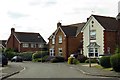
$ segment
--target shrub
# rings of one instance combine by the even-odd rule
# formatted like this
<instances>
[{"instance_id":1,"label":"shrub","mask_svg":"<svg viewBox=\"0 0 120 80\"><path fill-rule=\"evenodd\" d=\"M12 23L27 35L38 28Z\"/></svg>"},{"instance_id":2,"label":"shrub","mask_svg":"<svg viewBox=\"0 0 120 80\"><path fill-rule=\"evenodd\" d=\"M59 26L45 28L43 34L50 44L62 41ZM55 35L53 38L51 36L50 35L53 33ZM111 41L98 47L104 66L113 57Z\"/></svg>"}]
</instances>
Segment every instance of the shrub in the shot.
<instances>
[{"instance_id":1,"label":"shrub","mask_svg":"<svg viewBox=\"0 0 120 80\"><path fill-rule=\"evenodd\" d=\"M32 61L36 61L34 62L38 61L36 62L41 62L41 59L43 63L45 60L46 58L47 60L48 55L47 57L48 53L47 51L37 51L39 52L35 52L32 56Z\"/></svg>"},{"instance_id":2,"label":"shrub","mask_svg":"<svg viewBox=\"0 0 120 80\"><path fill-rule=\"evenodd\" d=\"M91 63L97 63L97 60L94 58L92 58L90 59ZM87 59L86 61L85 59L85 63L89 63L89 59Z\"/></svg>"},{"instance_id":3,"label":"shrub","mask_svg":"<svg viewBox=\"0 0 120 80\"><path fill-rule=\"evenodd\" d=\"M114 71L119 72L120 72L120 53L119 53L112 55L110 59L111 65Z\"/></svg>"},{"instance_id":4,"label":"shrub","mask_svg":"<svg viewBox=\"0 0 120 80\"><path fill-rule=\"evenodd\" d=\"M52 59L51 60L52 63L63 62L65 61L64 57L56 56L58 57L55 57Z\"/></svg>"},{"instance_id":5,"label":"shrub","mask_svg":"<svg viewBox=\"0 0 120 80\"><path fill-rule=\"evenodd\" d=\"M75 57L73 60L73 64L76 64L74 65L79 64L79 62Z\"/></svg>"},{"instance_id":6,"label":"shrub","mask_svg":"<svg viewBox=\"0 0 120 80\"><path fill-rule=\"evenodd\" d=\"M23 58L24 61L32 61L32 54L34 53L30 52L23 52L25 53L20 53Z\"/></svg>"},{"instance_id":7,"label":"shrub","mask_svg":"<svg viewBox=\"0 0 120 80\"><path fill-rule=\"evenodd\" d=\"M100 65L105 68L110 68L111 67L110 60L110 56L104 56L100 58Z\"/></svg>"},{"instance_id":8,"label":"shrub","mask_svg":"<svg viewBox=\"0 0 120 80\"><path fill-rule=\"evenodd\" d=\"M14 50L9 48L8 50L7 48L3 54L9 59L7 60L11 60L11 57L12 59L15 55L15 54Z\"/></svg>"},{"instance_id":9,"label":"shrub","mask_svg":"<svg viewBox=\"0 0 120 80\"><path fill-rule=\"evenodd\" d=\"M84 63L86 61L84 60L88 60L86 59L88 58L83 55L78 55L77 59L78 59L80 63Z\"/></svg>"}]
</instances>

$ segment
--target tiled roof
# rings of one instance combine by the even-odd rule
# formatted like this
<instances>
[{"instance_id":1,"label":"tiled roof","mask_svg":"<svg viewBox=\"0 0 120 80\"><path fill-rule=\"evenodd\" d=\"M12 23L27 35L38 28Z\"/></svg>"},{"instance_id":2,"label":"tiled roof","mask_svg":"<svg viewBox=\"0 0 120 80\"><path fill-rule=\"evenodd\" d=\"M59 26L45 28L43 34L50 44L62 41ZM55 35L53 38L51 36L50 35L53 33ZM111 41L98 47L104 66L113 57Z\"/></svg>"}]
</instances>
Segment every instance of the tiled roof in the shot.
<instances>
[{"instance_id":1,"label":"tiled roof","mask_svg":"<svg viewBox=\"0 0 120 80\"><path fill-rule=\"evenodd\" d=\"M66 35L67 36L75 36L80 32L83 27L85 23L76 23L78 24L73 24L66 26L61 26L62 29Z\"/></svg>"},{"instance_id":2,"label":"tiled roof","mask_svg":"<svg viewBox=\"0 0 120 80\"><path fill-rule=\"evenodd\" d=\"M116 31L118 26L118 20L117 22L116 18L112 17L101 16L97 15L91 15L94 16L95 19L104 27L106 31Z\"/></svg>"},{"instance_id":3,"label":"tiled roof","mask_svg":"<svg viewBox=\"0 0 120 80\"><path fill-rule=\"evenodd\" d=\"M16 32L14 33L17 38L20 42L37 42L46 43L46 42L39 33L34 33L20 32Z\"/></svg>"}]
</instances>

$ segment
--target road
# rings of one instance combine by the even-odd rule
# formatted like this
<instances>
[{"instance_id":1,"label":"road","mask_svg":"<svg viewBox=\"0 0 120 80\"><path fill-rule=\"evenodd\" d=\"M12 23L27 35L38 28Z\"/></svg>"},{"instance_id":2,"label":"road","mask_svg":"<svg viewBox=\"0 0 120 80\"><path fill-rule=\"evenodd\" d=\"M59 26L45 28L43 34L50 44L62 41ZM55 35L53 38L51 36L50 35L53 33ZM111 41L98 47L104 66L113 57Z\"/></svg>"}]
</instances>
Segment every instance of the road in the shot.
<instances>
[{"instance_id":1,"label":"road","mask_svg":"<svg viewBox=\"0 0 120 80\"><path fill-rule=\"evenodd\" d=\"M45 63L35 62L37 63L31 62L16 63L13 62L12 64L16 65L20 65L25 67L26 68L19 73L8 78L103 78L105 77L101 77L95 76L85 75L79 71L74 68L67 66L67 64L65 63Z\"/></svg>"}]
</instances>

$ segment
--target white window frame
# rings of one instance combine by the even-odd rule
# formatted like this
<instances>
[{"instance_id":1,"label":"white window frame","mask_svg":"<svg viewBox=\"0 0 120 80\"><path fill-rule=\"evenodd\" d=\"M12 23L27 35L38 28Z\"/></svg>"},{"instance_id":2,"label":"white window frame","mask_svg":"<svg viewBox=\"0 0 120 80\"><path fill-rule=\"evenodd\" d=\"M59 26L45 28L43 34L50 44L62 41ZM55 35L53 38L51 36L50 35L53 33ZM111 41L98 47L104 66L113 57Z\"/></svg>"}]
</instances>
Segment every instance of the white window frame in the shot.
<instances>
[{"instance_id":1,"label":"white window frame","mask_svg":"<svg viewBox=\"0 0 120 80\"><path fill-rule=\"evenodd\" d=\"M96 40L96 30L90 30L90 40Z\"/></svg>"},{"instance_id":2,"label":"white window frame","mask_svg":"<svg viewBox=\"0 0 120 80\"><path fill-rule=\"evenodd\" d=\"M52 44L55 44L55 37L53 37L52 40Z\"/></svg>"},{"instance_id":3,"label":"white window frame","mask_svg":"<svg viewBox=\"0 0 120 80\"><path fill-rule=\"evenodd\" d=\"M59 56L63 56L63 53L62 48L58 48L58 54Z\"/></svg>"},{"instance_id":4,"label":"white window frame","mask_svg":"<svg viewBox=\"0 0 120 80\"><path fill-rule=\"evenodd\" d=\"M50 49L50 56L54 56L55 50L54 49Z\"/></svg>"},{"instance_id":5,"label":"white window frame","mask_svg":"<svg viewBox=\"0 0 120 80\"><path fill-rule=\"evenodd\" d=\"M59 38L59 43L62 43L62 35L60 35Z\"/></svg>"},{"instance_id":6,"label":"white window frame","mask_svg":"<svg viewBox=\"0 0 120 80\"><path fill-rule=\"evenodd\" d=\"M88 52L89 52L88 56L91 57L95 58L95 57L99 57L99 50L98 52L99 49L95 47L96 48L88 48ZM90 49L92 49L91 53L90 50ZM97 52L96 51L97 49ZM90 55L91 54L93 55ZM97 53L97 56L96 55Z\"/></svg>"},{"instance_id":7,"label":"white window frame","mask_svg":"<svg viewBox=\"0 0 120 80\"><path fill-rule=\"evenodd\" d=\"M27 43L23 43L22 46L24 48L28 48L29 46L29 44Z\"/></svg>"}]
</instances>

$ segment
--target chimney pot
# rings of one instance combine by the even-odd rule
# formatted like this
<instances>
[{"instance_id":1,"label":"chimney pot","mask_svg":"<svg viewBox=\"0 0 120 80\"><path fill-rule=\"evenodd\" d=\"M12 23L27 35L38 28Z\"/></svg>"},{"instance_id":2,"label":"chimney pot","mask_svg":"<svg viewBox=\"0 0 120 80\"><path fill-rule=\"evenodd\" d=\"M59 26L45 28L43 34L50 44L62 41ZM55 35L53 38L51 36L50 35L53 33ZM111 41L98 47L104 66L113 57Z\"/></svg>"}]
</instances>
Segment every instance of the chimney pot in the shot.
<instances>
[{"instance_id":1,"label":"chimney pot","mask_svg":"<svg viewBox=\"0 0 120 80\"><path fill-rule=\"evenodd\" d=\"M57 24L57 28L62 25L59 21Z\"/></svg>"}]
</instances>

